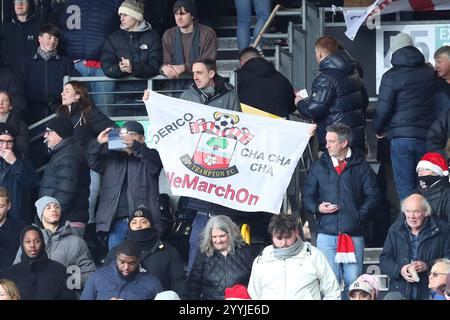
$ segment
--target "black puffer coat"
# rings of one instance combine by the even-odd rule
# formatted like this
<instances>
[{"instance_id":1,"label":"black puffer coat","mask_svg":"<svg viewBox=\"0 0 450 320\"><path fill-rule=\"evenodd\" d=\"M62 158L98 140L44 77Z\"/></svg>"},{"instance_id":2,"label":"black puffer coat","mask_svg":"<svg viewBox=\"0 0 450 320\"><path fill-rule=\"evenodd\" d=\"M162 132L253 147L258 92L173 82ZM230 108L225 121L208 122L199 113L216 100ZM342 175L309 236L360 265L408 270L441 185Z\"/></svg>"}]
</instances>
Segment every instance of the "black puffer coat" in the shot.
<instances>
[{"instance_id":1,"label":"black puffer coat","mask_svg":"<svg viewBox=\"0 0 450 320\"><path fill-rule=\"evenodd\" d=\"M379 89L378 104L376 108L373 120L373 124L374 132L378 134L386 132L389 139L398 137L405 138L415 138L425 140L427 132L434 120L435 116L433 111L432 100L435 89L435 76L433 67L425 62L423 54L416 48L412 46L408 46L397 50L393 53L391 61L393 67L383 75Z\"/></svg>"},{"instance_id":2,"label":"black puffer coat","mask_svg":"<svg viewBox=\"0 0 450 320\"><path fill-rule=\"evenodd\" d=\"M446 154L445 149L447 141L450 136L450 109L440 114L438 118L433 122L427 133L426 139L427 141L427 150L430 151L440 152L445 158L449 158Z\"/></svg>"},{"instance_id":3,"label":"black puffer coat","mask_svg":"<svg viewBox=\"0 0 450 320\"><path fill-rule=\"evenodd\" d=\"M428 278L428 272L419 273L420 282L418 284L418 297L412 297L412 284L407 282L400 274L401 268L405 265L411 263L411 258L410 254L411 250L410 231L406 225L404 216L396 221L390 228L381 254L379 258L382 273L388 275L390 279L389 286L390 291L399 291L407 299L414 299L425 300L429 299ZM450 258L450 229L448 224L428 216L424 226L425 230L420 231L425 233L418 246L418 260L427 263L427 271L430 271L435 259L442 258Z\"/></svg>"},{"instance_id":4,"label":"black puffer coat","mask_svg":"<svg viewBox=\"0 0 450 320\"><path fill-rule=\"evenodd\" d=\"M190 299L214 300L223 300L226 288L231 287L236 284L242 284L247 286L249 280L254 257L249 246L236 247L234 254L223 255L217 251L214 251L213 256L207 258L206 254L198 252L192 269L188 278L188 286Z\"/></svg>"},{"instance_id":5,"label":"black puffer coat","mask_svg":"<svg viewBox=\"0 0 450 320\"><path fill-rule=\"evenodd\" d=\"M445 177L441 178L441 180L431 187L426 189L418 188L416 193L418 193L425 197L432 209L432 215L439 218L445 222L450 222L450 184L446 175Z\"/></svg>"},{"instance_id":6,"label":"black puffer coat","mask_svg":"<svg viewBox=\"0 0 450 320\"><path fill-rule=\"evenodd\" d=\"M363 224L374 211L377 207L380 200L379 190L375 173L368 163L364 159L361 153L352 149L352 153L351 157L346 159L347 164L340 176L336 171L331 159L327 152L322 154L321 158L313 164L305 181L302 197L303 202L306 210L315 215L317 225L317 232L329 235L337 235L340 233L346 233L352 236L364 236ZM319 212L319 205L323 202L328 202L339 205L339 210L332 214L323 214Z\"/></svg>"},{"instance_id":7,"label":"black puffer coat","mask_svg":"<svg viewBox=\"0 0 450 320\"><path fill-rule=\"evenodd\" d=\"M325 136L327 126L338 122L343 123L351 127L353 135L352 146L363 147L365 142L365 112L368 105L368 96L355 62L346 51L339 51L328 56L321 61L319 65L319 73L313 80L311 92L309 97L298 102L297 107L301 114L317 122L318 127L317 132L320 150L325 152L326 148Z\"/></svg>"},{"instance_id":8,"label":"black puffer coat","mask_svg":"<svg viewBox=\"0 0 450 320\"><path fill-rule=\"evenodd\" d=\"M87 223L89 218L88 211L88 205L90 178L89 168L87 166L83 151L79 145L74 142L72 137L63 140L51 150L52 156L45 170L40 184L39 197L46 196L55 197L60 202L63 220L68 220L72 222L80 222Z\"/></svg>"}]
</instances>

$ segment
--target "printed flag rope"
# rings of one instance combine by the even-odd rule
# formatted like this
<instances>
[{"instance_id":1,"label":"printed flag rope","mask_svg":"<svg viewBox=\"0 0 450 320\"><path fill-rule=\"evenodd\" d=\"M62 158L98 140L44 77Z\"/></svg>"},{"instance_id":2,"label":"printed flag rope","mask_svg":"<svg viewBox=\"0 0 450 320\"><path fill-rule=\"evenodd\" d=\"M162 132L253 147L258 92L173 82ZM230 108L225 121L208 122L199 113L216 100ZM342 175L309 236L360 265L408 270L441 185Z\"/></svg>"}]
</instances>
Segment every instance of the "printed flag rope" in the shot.
<instances>
[{"instance_id":1,"label":"printed flag rope","mask_svg":"<svg viewBox=\"0 0 450 320\"><path fill-rule=\"evenodd\" d=\"M168 183L173 195L184 196L196 198L245 212L263 211L279 214L284 194L297 164L310 139L308 132L313 125L226 110L166 96L150 91L150 98L145 102L150 122L149 147L158 149L166 174Z\"/></svg>"},{"instance_id":2,"label":"printed flag rope","mask_svg":"<svg viewBox=\"0 0 450 320\"><path fill-rule=\"evenodd\" d=\"M338 236L337 252L335 258L335 262L338 263L356 263L355 249L354 246L352 239L350 235L341 233Z\"/></svg>"}]
</instances>

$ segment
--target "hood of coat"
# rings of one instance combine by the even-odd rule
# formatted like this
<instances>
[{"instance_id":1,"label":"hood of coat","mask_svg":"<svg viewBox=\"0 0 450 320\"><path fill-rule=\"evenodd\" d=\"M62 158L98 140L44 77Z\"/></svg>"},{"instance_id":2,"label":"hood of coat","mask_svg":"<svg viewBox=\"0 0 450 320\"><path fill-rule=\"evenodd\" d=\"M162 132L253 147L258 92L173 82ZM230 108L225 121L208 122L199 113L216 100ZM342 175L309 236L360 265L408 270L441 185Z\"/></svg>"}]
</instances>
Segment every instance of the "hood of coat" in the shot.
<instances>
[{"instance_id":1,"label":"hood of coat","mask_svg":"<svg viewBox=\"0 0 450 320\"><path fill-rule=\"evenodd\" d=\"M130 32L144 32L150 30L152 30L151 24L145 20L143 20L139 25L137 30L135 30L131 31L127 30L121 26L120 28L125 31Z\"/></svg>"},{"instance_id":2,"label":"hood of coat","mask_svg":"<svg viewBox=\"0 0 450 320\"><path fill-rule=\"evenodd\" d=\"M277 72L273 64L265 59L260 57L256 57L247 61L241 68L242 71L251 73L258 77L266 78L270 78L271 77Z\"/></svg>"},{"instance_id":3,"label":"hood of coat","mask_svg":"<svg viewBox=\"0 0 450 320\"><path fill-rule=\"evenodd\" d=\"M411 46L407 46L397 50L392 54L391 63L394 67L414 67L422 65L426 62L423 54L415 47Z\"/></svg>"},{"instance_id":4,"label":"hood of coat","mask_svg":"<svg viewBox=\"0 0 450 320\"><path fill-rule=\"evenodd\" d=\"M331 70L335 70L343 72L346 74L352 74L355 70L355 61L349 55L346 51L342 50L328 56L321 61L319 65L319 71Z\"/></svg>"}]
</instances>

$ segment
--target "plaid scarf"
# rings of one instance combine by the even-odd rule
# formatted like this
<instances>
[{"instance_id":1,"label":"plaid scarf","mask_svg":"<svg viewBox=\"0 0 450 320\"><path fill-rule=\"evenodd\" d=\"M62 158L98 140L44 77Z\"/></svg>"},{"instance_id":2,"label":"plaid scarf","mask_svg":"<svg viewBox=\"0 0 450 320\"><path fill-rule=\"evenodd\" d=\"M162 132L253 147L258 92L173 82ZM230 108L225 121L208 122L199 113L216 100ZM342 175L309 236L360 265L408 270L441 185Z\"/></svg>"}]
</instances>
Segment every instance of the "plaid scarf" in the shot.
<instances>
[{"instance_id":1,"label":"plaid scarf","mask_svg":"<svg viewBox=\"0 0 450 320\"><path fill-rule=\"evenodd\" d=\"M37 52L38 55L42 57L45 61L49 61L52 58L56 58L57 56L56 50L48 52L43 51L40 47L38 47Z\"/></svg>"}]
</instances>

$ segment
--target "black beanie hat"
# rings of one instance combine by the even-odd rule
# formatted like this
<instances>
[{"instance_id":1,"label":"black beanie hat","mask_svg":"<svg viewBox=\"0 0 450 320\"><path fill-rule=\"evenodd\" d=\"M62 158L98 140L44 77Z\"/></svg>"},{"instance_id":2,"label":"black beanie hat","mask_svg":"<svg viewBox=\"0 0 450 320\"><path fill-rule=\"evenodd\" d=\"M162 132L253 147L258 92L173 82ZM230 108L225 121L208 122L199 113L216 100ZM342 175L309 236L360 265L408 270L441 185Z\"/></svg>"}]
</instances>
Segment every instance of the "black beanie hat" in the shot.
<instances>
[{"instance_id":1,"label":"black beanie hat","mask_svg":"<svg viewBox=\"0 0 450 320\"><path fill-rule=\"evenodd\" d=\"M151 228L154 228L153 221L153 217L149 209L143 206L139 206L138 208L134 210L134 211L129 218L129 225L134 217L143 217L147 219L150 223L151 224Z\"/></svg>"},{"instance_id":2,"label":"black beanie hat","mask_svg":"<svg viewBox=\"0 0 450 320\"><path fill-rule=\"evenodd\" d=\"M8 135L14 138L15 138L16 134L16 130L12 127L6 123L0 123L0 135Z\"/></svg>"},{"instance_id":3,"label":"black beanie hat","mask_svg":"<svg viewBox=\"0 0 450 320\"><path fill-rule=\"evenodd\" d=\"M53 118L47 123L47 128L52 130L56 132L62 139L65 139L73 135L73 125L71 121L67 118L65 117L58 116Z\"/></svg>"},{"instance_id":4,"label":"black beanie hat","mask_svg":"<svg viewBox=\"0 0 450 320\"><path fill-rule=\"evenodd\" d=\"M184 8L186 12L190 13L194 18L197 18L197 8L194 0L177 0L174 5L173 8L173 12L175 13L178 9L182 7Z\"/></svg>"},{"instance_id":5,"label":"black beanie hat","mask_svg":"<svg viewBox=\"0 0 450 320\"><path fill-rule=\"evenodd\" d=\"M139 257L140 253L140 250L138 246L134 241L130 240L124 240L117 248L117 255L122 254L123 254L130 257Z\"/></svg>"},{"instance_id":6,"label":"black beanie hat","mask_svg":"<svg viewBox=\"0 0 450 320\"><path fill-rule=\"evenodd\" d=\"M143 126L139 122L135 121L127 121L123 124L122 128L126 128L128 132L129 131L137 132L139 134L143 135L145 134Z\"/></svg>"}]
</instances>

